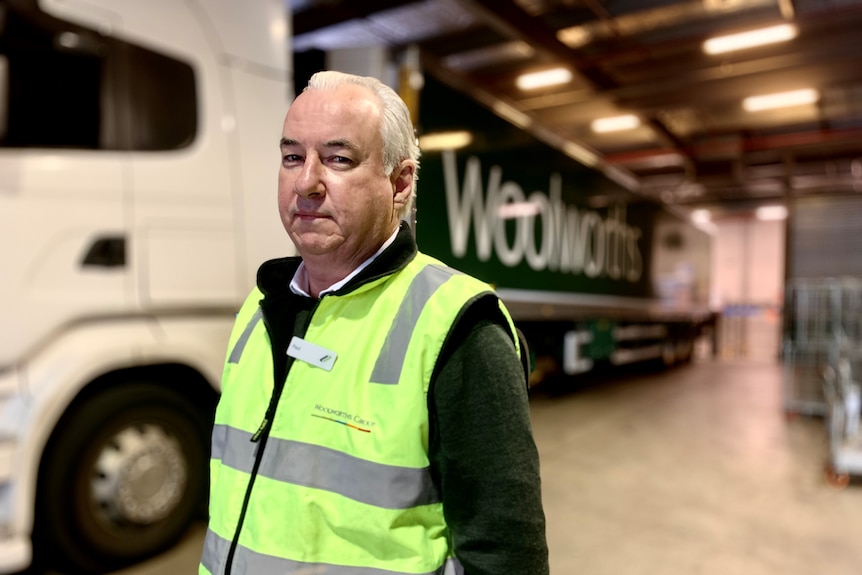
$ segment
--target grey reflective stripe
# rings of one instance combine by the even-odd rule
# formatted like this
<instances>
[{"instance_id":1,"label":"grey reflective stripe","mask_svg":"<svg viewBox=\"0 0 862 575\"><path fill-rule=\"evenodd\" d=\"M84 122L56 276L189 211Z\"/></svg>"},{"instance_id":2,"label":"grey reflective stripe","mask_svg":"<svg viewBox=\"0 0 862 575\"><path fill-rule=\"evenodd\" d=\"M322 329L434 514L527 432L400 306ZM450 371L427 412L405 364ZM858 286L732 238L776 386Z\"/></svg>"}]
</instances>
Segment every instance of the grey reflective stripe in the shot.
<instances>
[{"instance_id":1,"label":"grey reflective stripe","mask_svg":"<svg viewBox=\"0 0 862 575\"><path fill-rule=\"evenodd\" d=\"M228 359L228 363L238 363L252 333L257 324L262 318L262 310L258 307L251 318L235 344Z\"/></svg>"},{"instance_id":2,"label":"grey reflective stripe","mask_svg":"<svg viewBox=\"0 0 862 575\"><path fill-rule=\"evenodd\" d=\"M417 274L412 281L391 325L370 378L372 383L385 384L397 384L399 379L413 330L424 307L436 291L449 279L457 273L452 269L434 265L428 265Z\"/></svg>"},{"instance_id":3,"label":"grey reflective stripe","mask_svg":"<svg viewBox=\"0 0 862 575\"><path fill-rule=\"evenodd\" d=\"M464 575L465 571L462 565L458 559L453 557L448 559L445 565L443 570L442 575Z\"/></svg>"},{"instance_id":4,"label":"grey reflective stripe","mask_svg":"<svg viewBox=\"0 0 862 575\"><path fill-rule=\"evenodd\" d=\"M201 564L213 575L219 575L224 572L224 565L221 565L226 558L229 547L229 541L219 536L212 530L208 529L205 537L201 560Z\"/></svg>"},{"instance_id":5,"label":"grey reflective stripe","mask_svg":"<svg viewBox=\"0 0 862 575\"><path fill-rule=\"evenodd\" d=\"M368 567L342 566L332 564L303 562L261 554L241 545L237 545L233 564L234 572L248 574L277 573L281 575L463 575L464 571L459 562L450 558L442 568L427 573L399 572ZM223 556L222 552L231 543L208 530L205 540L201 564L209 570L213 575L217 575L224 572L226 566L217 564ZM218 568L218 574L214 569Z\"/></svg>"},{"instance_id":6,"label":"grey reflective stripe","mask_svg":"<svg viewBox=\"0 0 862 575\"><path fill-rule=\"evenodd\" d=\"M251 443L252 433L247 432L222 424L214 424L212 434L211 458L230 462L229 466L241 471L251 472L251 466L242 466L237 464L239 458L253 454L253 448L244 443ZM249 467L245 470L243 467Z\"/></svg>"},{"instance_id":7,"label":"grey reflective stripe","mask_svg":"<svg viewBox=\"0 0 862 575\"><path fill-rule=\"evenodd\" d=\"M413 468L379 464L352 456L339 451L315 445L269 437L259 473L272 479L333 492L363 503L387 509L406 509L440 502L440 498L431 478L429 468Z\"/></svg>"},{"instance_id":8,"label":"grey reflective stripe","mask_svg":"<svg viewBox=\"0 0 862 575\"><path fill-rule=\"evenodd\" d=\"M362 459L328 448L305 443L281 439L270 436L258 474L274 480L329 491L359 502L387 509L407 509L418 506L439 503L441 498L432 480L429 468L412 468L380 464ZM216 425L213 431L213 458L222 460L223 464L242 472L251 473L254 461L254 450L258 444L250 441L252 434L228 426ZM357 481L356 477L362 477L364 481Z\"/></svg>"}]
</instances>

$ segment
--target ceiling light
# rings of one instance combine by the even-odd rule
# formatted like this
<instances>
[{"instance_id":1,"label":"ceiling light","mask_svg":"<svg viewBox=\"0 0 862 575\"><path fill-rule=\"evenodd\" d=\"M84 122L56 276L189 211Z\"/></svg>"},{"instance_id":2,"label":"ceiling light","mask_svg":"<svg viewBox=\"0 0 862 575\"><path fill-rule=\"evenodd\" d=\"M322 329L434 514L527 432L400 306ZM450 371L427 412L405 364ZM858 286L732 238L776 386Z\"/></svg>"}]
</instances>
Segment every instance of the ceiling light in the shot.
<instances>
[{"instance_id":1,"label":"ceiling light","mask_svg":"<svg viewBox=\"0 0 862 575\"><path fill-rule=\"evenodd\" d=\"M557 31L556 35L558 40L571 48L578 48L587 44L592 40L593 36L592 32L584 26L574 26Z\"/></svg>"},{"instance_id":2,"label":"ceiling light","mask_svg":"<svg viewBox=\"0 0 862 575\"><path fill-rule=\"evenodd\" d=\"M787 216L787 208L779 205L774 205L772 206L764 206L758 207L755 211L755 215L758 220L765 221L784 220Z\"/></svg>"},{"instance_id":3,"label":"ceiling light","mask_svg":"<svg viewBox=\"0 0 862 575\"><path fill-rule=\"evenodd\" d=\"M791 24L783 24L775 26L734 34L716 37L706 40L703 45L703 50L709 54L719 54L774 43L791 40L798 34L795 26Z\"/></svg>"},{"instance_id":4,"label":"ceiling light","mask_svg":"<svg viewBox=\"0 0 862 575\"><path fill-rule=\"evenodd\" d=\"M632 114L618 116L601 118L594 120L591 124L591 129L597 133L603 133L617 131L634 129L640 126L640 119L636 116Z\"/></svg>"},{"instance_id":5,"label":"ceiling light","mask_svg":"<svg viewBox=\"0 0 862 575\"><path fill-rule=\"evenodd\" d=\"M702 224L706 223L711 222L712 218L711 212L707 209L696 209L690 214L690 218L693 223L698 224Z\"/></svg>"},{"instance_id":6,"label":"ceiling light","mask_svg":"<svg viewBox=\"0 0 862 575\"><path fill-rule=\"evenodd\" d=\"M802 89L792 91L756 96L752 96L748 97L743 100L743 107L746 111L753 112L785 107L803 105L815 103L819 97L819 93L813 89Z\"/></svg>"},{"instance_id":7,"label":"ceiling light","mask_svg":"<svg viewBox=\"0 0 862 575\"><path fill-rule=\"evenodd\" d=\"M472 134L468 131L452 131L450 132L444 132L432 133L424 135L419 138L419 148L424 151L451 150L467 147L472 141Z\"/></svg>"},{"instance_id":8,"label":"ceiling light","mask_svg":"<svg viewBox=\"0 0 862 575\"><path fill-rule=\"evenodd\" d=\"M523 90L529 90L556 85L564 84L572 80L572 74L570 70L560 67L537 72L520 75L516 81L516 85Z\"/></svg>"}]
</instances>

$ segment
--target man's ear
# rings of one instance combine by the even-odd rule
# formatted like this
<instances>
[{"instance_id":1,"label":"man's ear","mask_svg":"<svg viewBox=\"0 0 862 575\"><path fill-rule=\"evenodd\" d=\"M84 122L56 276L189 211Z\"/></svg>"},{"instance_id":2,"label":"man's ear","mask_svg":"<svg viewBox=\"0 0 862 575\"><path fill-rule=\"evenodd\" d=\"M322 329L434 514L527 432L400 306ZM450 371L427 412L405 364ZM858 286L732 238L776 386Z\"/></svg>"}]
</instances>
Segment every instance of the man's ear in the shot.
<instances>
[{"instance_id":1,"label":"man's ear","mask_svg":"<svg viewBox=\"0 0 862 575\"><path fill-rule=\"evenodd\" d=\"M394 197L393 196L394 203L399 209L408 203L413 193L414 185L415 164L410 160L403 160L393 171L391 178L392 178Z\"/></svg>"}]
</instances>

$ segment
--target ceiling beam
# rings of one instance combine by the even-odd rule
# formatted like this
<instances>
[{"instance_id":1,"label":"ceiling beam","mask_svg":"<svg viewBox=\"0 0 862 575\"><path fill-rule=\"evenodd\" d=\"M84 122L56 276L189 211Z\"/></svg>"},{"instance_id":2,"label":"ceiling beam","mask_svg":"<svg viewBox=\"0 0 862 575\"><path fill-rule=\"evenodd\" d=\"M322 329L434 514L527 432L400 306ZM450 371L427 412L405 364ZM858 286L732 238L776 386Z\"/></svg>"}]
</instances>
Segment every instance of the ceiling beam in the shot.
<instances>
[{"instance_id":1,"label":"ceiling beam","mask_svg":"<svg viewBox=\"0 0 862 575\"><path fill-rule=\"evenodd\" d=\"M459 0L460 4L490 25L513 39L518 39L571 67L598 89L609 90L619 87L611 78L585 60L580 59L577 53L557 39L556 31L529 14L517 4L509 0Z\"/></svg>"}]
</instances>

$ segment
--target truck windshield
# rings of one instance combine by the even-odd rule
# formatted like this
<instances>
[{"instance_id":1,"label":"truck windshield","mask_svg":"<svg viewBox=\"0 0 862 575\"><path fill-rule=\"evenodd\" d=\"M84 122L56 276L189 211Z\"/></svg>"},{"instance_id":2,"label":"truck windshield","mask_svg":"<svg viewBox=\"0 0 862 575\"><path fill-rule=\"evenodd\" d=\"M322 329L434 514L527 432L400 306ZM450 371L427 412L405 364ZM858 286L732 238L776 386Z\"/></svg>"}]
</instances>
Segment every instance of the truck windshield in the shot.
<instances>
[{"instance_id":1,"label":"truck windshield","mask_svg":"<svg viewBox=\"0 0 862 575\"><path fill-rule=\"evenodd\" d=\"M66 22L43 13L35 3L0 4L0 147L101 149L108 150L168 150L186 147L193 142L197 129L197 101L194 72L187 63L79 25Z\"/></svg>"}]
</instances>

